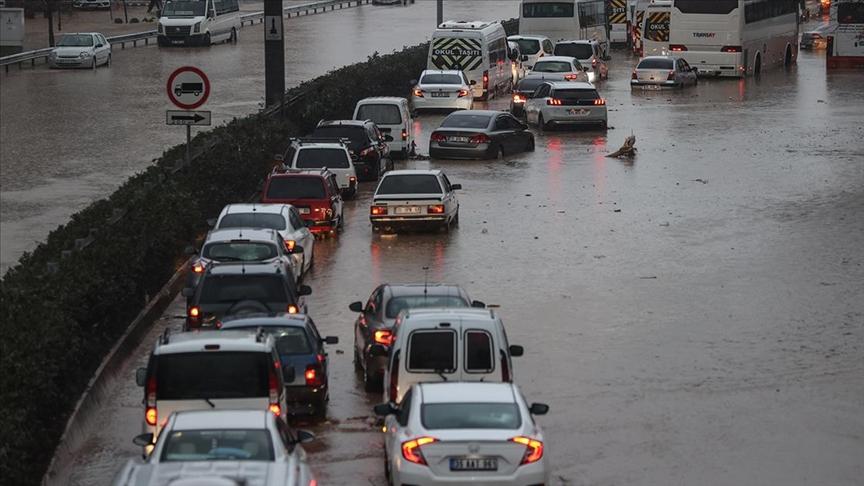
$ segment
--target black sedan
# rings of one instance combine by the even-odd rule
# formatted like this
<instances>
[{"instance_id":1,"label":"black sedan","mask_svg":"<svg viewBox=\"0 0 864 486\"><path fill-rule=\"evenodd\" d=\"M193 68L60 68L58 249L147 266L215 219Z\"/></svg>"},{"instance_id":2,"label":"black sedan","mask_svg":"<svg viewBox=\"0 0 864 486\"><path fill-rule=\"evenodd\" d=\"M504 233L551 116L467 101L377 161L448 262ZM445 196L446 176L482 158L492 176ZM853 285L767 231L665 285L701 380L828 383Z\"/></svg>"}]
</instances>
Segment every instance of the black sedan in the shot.
<instances>
[{"instance_id":1,"label":"black sedan","mask_svg":"<svg viewBox=\"0 0 864 486\"><path fill-rule=\"evenodd\" d=\"M443 120L440 127L431 134L430 140L429 153L432 158L457 159L495 158L526 151L533 151L535 143L533 134L527 130L527 125L506 112L486 110L466 110L452 113Z\"/></svg>"},{"instance_id":2,"label":"black sedan","mask_svg":"<svg viewBox=\"0 0 864 486\"><path fill-rule=\"evenodd\" d=\"M524 106L526 101L534 92L539 86L545 82L544 78L538 77L530 78L522 79L513 89L510 106L510 113L517 117L523 117L525 114Z\"/></svg>"},{"instance_id":3,"label":"black sedan","mask_svg":"<svg viewBox=\"0 0 864 486\"><path fill-rule=\"evenodd\" d=\"M466 291L457 285L437 284L424 284L382 284L374 290L365 305L358 301L350 304L349 309L360 314L355 322L355 330L354 361L356 369L363 374L366 391L381 391L384 371L387 365L389 349L393 339L392 328L398 315L402 310L420 308L485 307L485 303L470 300Z\"/></svg>"}]
</instances>

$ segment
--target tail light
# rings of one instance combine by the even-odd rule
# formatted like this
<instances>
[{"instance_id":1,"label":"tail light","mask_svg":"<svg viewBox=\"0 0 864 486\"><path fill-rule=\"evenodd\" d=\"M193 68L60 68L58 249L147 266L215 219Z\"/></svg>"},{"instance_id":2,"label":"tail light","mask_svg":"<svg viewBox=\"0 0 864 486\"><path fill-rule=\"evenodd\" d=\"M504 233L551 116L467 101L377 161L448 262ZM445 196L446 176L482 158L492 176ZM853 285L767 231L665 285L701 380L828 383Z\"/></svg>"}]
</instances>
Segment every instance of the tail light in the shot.
<instances>
[{"instance_id":1,"label":"tail light","mask_svg":"<svg viewBox=\"0 0 864 486\"><path fill-rule=\"evenodd\" d=\"M631 77L632 80L636 80L638 79L637 74L637 72L635 68L632 72Z\"/></svg>"},{"instance_id":2,"label":"tail light","mask_svg":"<svg viewBox=\"0 0 864 486\"><path fill-rule=\"evenodd\" d=\"M192 265L192 269L193 273L199 274L203 273L206 268L205 262L197 261Z\"/></svg>"},{"instance_id":3,"label":"tail light","mask_svg":"<svg viewBox=\"0 0 864 486\"><path fill-rule=\"evenodd\" d=\"M483 71L482 81L483 83L483 89L486 90L488 89L489 80L488 71Z\"/></svg>"},{"instance_id":4,"label":"tail light","mask_svg":"<svg viewBox=\"0 0 864 486\"><path fill-rule=\"evenodd\" d=\"M424 96L422 89L416 88L414 89L413 90L413 94L416 98L417 97L423 98Z\"/></svg>"},{"instance_id":5,"label":"tail light","mask_svg":"<svg viewBox=\"0 0 864 486\"><path fill-rule=\"evenodd\" d=\"M433 132L430 137L430 140L436 142L442 142L446 141L447 137L443 134L438 132Z\"/></svg>"},{"instance_id":6,"label":"tail light","mask_svg":"<svg viewBox=\"0 0 864 486\"><path fill-rule=\"evenodd\" d=\"M592 58L592 67L596 67L597 65L597 60L596 58Z\"/></svg>"},{"instance_id":7,"label":"tail light","mask_svg":"<svg viewBox=\"0 0 864 486\"><path fill-rule=\"evenodd\" d=\"M470 92L466 89L460 89L457 96L459 98L467 96L469 93Z\"/></svg>"},{"instance_id":8,"label":"tail light","mask_svg":"<svg viewBox=\"0 0 864 486\"><path fill-rule=\"evenodd\" d=\"M269 398L269 404L268 408L274 415L279 416L281 415L281 407L279 403L279 383L276 372L281 368L279 361L274 361L273 366L269 368L268 378Z\"/></svg>"},{"instance_id":9,"label":"tail light","mask_svg":"<svg viewBox=\"0 0 864 486\"><path fill-rule=\"evenodd\" d=\"M491 141L490 137L489 137L485 134L480 133L470 138L469 142L476 145L486 143L490 143Z\"/></svg>"},{"instance_id":10,"label":"tail light","mask_svg":"<svg viewBox=\"0 0 864 486\"><path fill-rule=\"evenodd\" d=\"M374 147L368 147L360 151L359 155L360 157L364 157L373 153L374 153Z\"/></svg>"},{"instance_id":11,"label":"tail light","mask_svg":"<svg viewBox=\"0 0 864 486\"><path fill-rule=\"evenodd\" d=\"M566 74L564 75L564 79L570 81L577 80L578 78L578 74L572 73L570 74Z\"/></svg>"},{"instance_id":12,"label":"tail light","mask_svg":"<svg viewBox=\"0 0 864 486\"><path fill-rule=\"evenodd\" d=\"M286 239L285 241L284 239L284 244L287 251L290 253L294 251L296 246L296 241L294 240Z\"/></svg>"},{"instance_id":13,"label":"tail light","mask_svg":"<svg viewBox=\"0 0 864 486\"><path fill-rule=\"evenodd\" d=\"M145 421L148 425L153 426L157 425L158 416L156 399L157 383L155 375L149 377L146 384L146 398Z\"/></svg>"},{"instance_id":14,"label":"tail light","mask_svg":"<svg viewBox=\"0 0 864 486\"><path fill-rule=\"evenodd\" d=\"M408 133L407 129L402 129L401 132L401 139L404 141L408 139Z\"/></svg>"},{"instance_id":15,"label":"tail light","mask_svg":"<svg viewBox=\"0 0 864 486\"><path fill-rule=\"evenodd\" d=\"M192 306L188 308L187 312L187 316L191 319L196 319L200 317L200 307L196 306Z\"/></svg>"},{"instance_id":16,"label":"tail light","mask_svg":"<svg viewBox=\"0 0 864 486\"><path fill-rule=\"evenodd\" d=\"M670 70L668 75L667 80L674 80L676 75L676 71L672 70Z\"/></svg>"},{"instance_id":17,"label":"tail light","mask_svg":"<svg viewBox=\"0 0 864 486\"><path fill-rule=\"evenodd\" d=\"M356 184L357 180L358 179L354 176L349 176L349 185L353 185Z\"/></svg>"},{"instance_id":18,"label":"tail light","mask_svg":"<svg viewBox=\"0 0 864 486\"><path fill-rule=\"evenodd\" d=\"M526 451L521 461L520 465L530 464L538 461L542 458L544 446L542 442L528 437L520 436L510 438L510 441L527 446L526 447Z\"/></svg>"},{"instance_id":19,"label":"tail light","mask_svg":"<svg viewBox=\"0 0 864 486\"><path fill-rule=\"evenodd\" d=\"M400 361L400 357L401 351L397 351L393 356L391 370L389 388L389 401L395 402L398 395L398 384Z\"/></svg>"},{"instance_id":20,"label":"tail light","mask_svg":"<svg viewBox=\"0 0 864 486\"><path fill-rule=\"evenodd\" d=\"M602 106L606 105L606 100L603 98L600 98L593 100L593 104L596 106Z\"/></svg>"},{"instance_id":21,"label":"tail light","mask_svg":"<svg viewBox=\"0 0 864 486\"><path fill-rule=\"evenodd\" d=\"M443 214L445 210L445 206L443 204L439 204L437 205L429 205L427 208L427 212L430 214Z\"/></svg>"},{"instance_id":22,"label":"tail light","mask_svg":"<svg viewBox=\"0 0 864 486\"><path fill-rule=\"evenodd\" d=\"M402 445L402 454L404 459L410 462L421 465L427 465L425 458L423 456L420 448L425 445L439 441L432 437L424 437L426 436L403 442Z\"/></svg>"},{"instance_id":23,"label":"tail light","mask_svg":"<svg viewBox=\"0 0 864 486\"><path fill-rule=\"evenodd\" d=\"M312 364L307 365L304 375L306 385L312 387L318 387L323 385L322 375L319 369L318 365Z\"/></svg>"},{"instance_id":24,"label":"tail light","mask_svg":"<svg viewBox=\"0 0 864 486\"><path fill-rule=\"evenodd\" d=\"M519 94L514 94L513 97L513 102L516 103L523 103L526 101L526 97L523 96Z\"/></svg>"},{"instance_id":25,"label":"tail light","mask_svg":"<svg viewBox=\"0 0 864 486\"><path fill-rule=\"evenodd\" d=\"M721 52L728 53L738 53L742 52L742 46L738 45L739 46L724 46L721 48Z\"/></svg>"},{"instance_id":26,"label":"tail light","mask_svg":"<svg viewBox=\"0 0 864 486\"><path fill-rule=\"evenodd\" d=\"M552 105L557 106L562 105L562 101L559 99L554 98L550 98L548 99L547 100L547 105Z\"/></svg>"},{"instance_id":27,"label":"tail light","mask_svg":"<svg viewBox=\"0 0 864 486\"><path fill-rule=\"evenodd\" d=\"M294 305L288 305L286 309L286 311L290 314L294 314L298 313L298 308Z\"/></svg>"},{"instance_id":28,"label":"tail light","mask_svg":"<svg viewBox=\"0 0 864 486\"><path fill-rule=\"evenodd\" d=\"M382 329L384 330L379 330L375 331L373 336L374 338L374 342L378 344L388 345L388 346L392 344L393 340L393 335L391 330L387 329Z\"/></svg>"},{"instance_id":29,"label":"tail light","mask_svg":"<svg viewBox=\"0 0 864 486\"><path fill-rule=\"evenodd\" d=\"M370 214L373 215L387 215L388 211L387 206L379 205L373 205L370 209Z\"/></svg>"},{"instance_id":30,"label":"tail light","mask_svg":"<svg viewBox=\"0 0 864 486\"><path fill-rule=\"evenodd\" d=\"M688 50L686 46L685 45L675 44L670 44L669 49L674 52L681 52L686 51Z\"/></svg>"}]
</instances>

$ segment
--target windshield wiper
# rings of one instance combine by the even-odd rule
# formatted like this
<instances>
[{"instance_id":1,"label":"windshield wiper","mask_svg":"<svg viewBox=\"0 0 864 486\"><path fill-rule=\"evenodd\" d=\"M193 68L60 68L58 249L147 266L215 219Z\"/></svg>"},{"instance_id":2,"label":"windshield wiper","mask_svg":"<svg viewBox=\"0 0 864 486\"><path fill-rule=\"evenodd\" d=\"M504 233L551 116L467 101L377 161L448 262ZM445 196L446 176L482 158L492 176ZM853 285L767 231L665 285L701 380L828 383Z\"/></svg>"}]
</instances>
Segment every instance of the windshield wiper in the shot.
<instances>
[{"instance_id":1,"label":"windshield wiper","mask_svg":"<svg viewBox=\"0 0 864 486\"><path fill-rule=\"evenodd\" d=\"M213 408L215 409L216 407L214 403L212 402L210 398L204 398L203 400L209 405Z\"/></svg>"},{"instance_id":2,"label":"windshield wiper","mask_svg":"<svg viewBox=\"0 0 864 486\"><path fill-rule=\"evenodd\" d=\"M442 378L443 381L448 381L447 377L443 374L445 370L438 369L440 370L435 370L435 373Z\"/></svg>"}]
</instances>

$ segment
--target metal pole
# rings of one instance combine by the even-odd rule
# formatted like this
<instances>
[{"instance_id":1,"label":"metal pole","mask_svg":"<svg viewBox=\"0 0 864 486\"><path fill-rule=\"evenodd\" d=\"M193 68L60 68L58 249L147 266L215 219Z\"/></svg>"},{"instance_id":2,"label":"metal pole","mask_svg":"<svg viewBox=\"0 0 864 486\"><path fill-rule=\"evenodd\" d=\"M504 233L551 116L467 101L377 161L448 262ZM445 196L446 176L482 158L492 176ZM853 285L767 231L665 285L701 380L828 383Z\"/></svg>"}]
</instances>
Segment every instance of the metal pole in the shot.
<instances>
[{"instance_id":1,"label":"metal pole","mask_svg":"<svg viewBox=\"0 0 864 486\"><path fill-rule=\"evenodd\" d=\"M126 0L123 0L124 15L125 19L125 23L129 24L128 16L128 12Z\"/></svg>"},{"instance_id":2,"label":"metal pole","mask_svg":"<svg viewBox=\"0 0 864 486\"><path fill-rule=\"evenodd\" d=\"M190 148L191 144L191 125L186 125L186 142L185 159L187 168L191 162Z\"/></svg>"},{"instance_id":3,"label":"metal pole","mask_svg":"<svg viewBox=\"0 0 864 486\"><path fill-rule=\"evenodd\" d=\"M442 23L443 23L443 0L437 0L436 10L437 12L437 20L436 27Z\"/></svg>"},{"instance_id":4,"label":"metal pole","mask_svg":"<svg viewBox=\"0 0 864 486\"><path fill-rule=\"evenodd\" d=\"M49 46L54 48L55 44L55 40L53 24L53 8L54 0L47 0L46 3L47 14L49 25Z\"/></svg>"},{"instance_id":5,"label":"metal pole","mask_svg":"<svg viewBox=\"0 0 864 486\"><path fill-rule=\"evenodd\" d=\"M283 0L264 0L264 25L265 49L265 103L267 107L282 103L285 90L285 59L283 9Z\"/></svg>"}]
</instances>

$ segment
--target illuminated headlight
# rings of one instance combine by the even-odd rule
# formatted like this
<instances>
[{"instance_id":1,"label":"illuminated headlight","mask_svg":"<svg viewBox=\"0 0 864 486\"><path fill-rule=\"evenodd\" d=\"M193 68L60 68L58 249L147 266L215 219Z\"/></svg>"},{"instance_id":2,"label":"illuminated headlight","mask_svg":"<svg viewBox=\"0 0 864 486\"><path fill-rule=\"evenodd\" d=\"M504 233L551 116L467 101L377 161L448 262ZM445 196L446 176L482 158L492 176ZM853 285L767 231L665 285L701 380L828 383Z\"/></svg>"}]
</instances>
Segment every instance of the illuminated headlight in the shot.
<instances>
[{"instance_id":1,"label":"illuminated headlight","mask_svg":"<svg viewBox=\"0 0 864 486\"><path fill-rule=\"evenodd\" d=\"M201 26L201 22L197 22L194 26L193 31L195 33L199 33L200 31Z\"/></svg>"},{"instance_id":2,"label":"illuminated headlight","mask_svg":"<svg viewBox=\"0 0 864 486\"><path fill-rule=\"evenodd\" d=\"M88 51L84 51L79 54L79 57L84 58L90 57L91 55L92 54Z\"/></svg>"}]
</instances>

